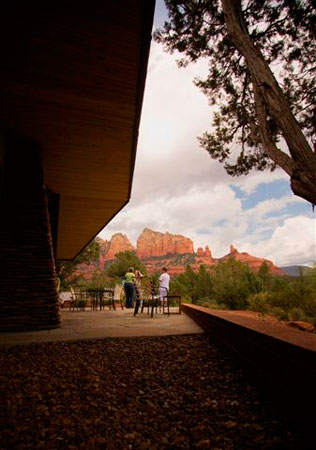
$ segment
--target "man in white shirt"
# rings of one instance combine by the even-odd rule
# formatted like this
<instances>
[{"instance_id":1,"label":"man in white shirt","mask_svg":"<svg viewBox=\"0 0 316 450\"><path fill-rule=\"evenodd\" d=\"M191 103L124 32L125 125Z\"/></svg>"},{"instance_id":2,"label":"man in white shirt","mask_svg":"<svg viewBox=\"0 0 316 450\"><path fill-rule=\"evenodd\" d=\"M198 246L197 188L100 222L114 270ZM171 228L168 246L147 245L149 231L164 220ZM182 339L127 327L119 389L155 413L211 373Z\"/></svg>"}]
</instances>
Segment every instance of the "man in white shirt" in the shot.
<instances>
[{"instance_id":1,"label":"man in white shirt","mask_svg":"<svg viewBox=\"0 0 316 450\"><path fill-rule=\"evenodd\" d=\"M167 268L165 267L162 268L163 272L159 278L159 298L161 303L163 302L163 298L168 295L169 290L169 286L170 276L167 272Z\"/></svg>"}]
</instances>

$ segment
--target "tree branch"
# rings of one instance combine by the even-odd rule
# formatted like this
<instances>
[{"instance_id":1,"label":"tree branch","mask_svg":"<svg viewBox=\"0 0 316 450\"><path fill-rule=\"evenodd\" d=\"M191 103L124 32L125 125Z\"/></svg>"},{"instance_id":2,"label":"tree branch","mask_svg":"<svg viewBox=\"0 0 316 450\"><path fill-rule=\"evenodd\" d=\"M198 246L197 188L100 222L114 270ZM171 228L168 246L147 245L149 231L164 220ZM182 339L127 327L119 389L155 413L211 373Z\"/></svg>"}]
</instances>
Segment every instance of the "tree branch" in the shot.
<instances>
[{"instance_id":1,"label":"tree branch","mask_svg":"<svg viewBox=\"0 0 316 450\"><path fill-rule=\"evenodd\" d=\"M313 188L316 188L316 156L304 135L298 123L292 113L286 98L261 53L255 46L249 35L242 16L241 0L222 0L222 5L230 38L236 48L244 57L246 61L252 77L252 82L256 84L261 90L256 92L263 100L269 114L277 124L288 146L297 173L304 172L304 179L308 179ZM265 136L266 132L264 128L261 132ZM275 150L270 153L275 156ZM270 145L269 150L273 150Z\"/></svg>"},{"instance_id":2,"label":"tree branch","mask_svg":"<svg viewBox=\"0 0 316 450\"><path fill-rule=\"evenodd\" d=\"M254 93L257 116L258 116L259 126L260 133L263 146L266 152L273 161L278 165L291 177L293 173L294 165L292 159L284 152L277 148L274 142L272 141L268 124L267 119L267 115L266 106L260 93L260 89L255 80L253 83L254 89Z\"/></svg>"}]
</instances>

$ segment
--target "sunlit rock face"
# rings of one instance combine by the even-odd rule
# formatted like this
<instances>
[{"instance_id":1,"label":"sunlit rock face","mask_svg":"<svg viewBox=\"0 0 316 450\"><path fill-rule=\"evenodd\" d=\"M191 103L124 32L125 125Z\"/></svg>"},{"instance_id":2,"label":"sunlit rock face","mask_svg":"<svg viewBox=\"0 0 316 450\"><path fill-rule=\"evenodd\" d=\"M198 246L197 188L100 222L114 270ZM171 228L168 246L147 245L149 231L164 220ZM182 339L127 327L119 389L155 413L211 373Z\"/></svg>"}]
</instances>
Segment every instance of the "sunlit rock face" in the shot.
<instances>
[{"instance_id":1,"label":"sunlit rock face","mask_svg":"<svg viewBox=\"0 0 316 450\"><path fill-rule=\"evenodd\" d=\"M219 259L220 261L224 261L230 258L232 258L243 263L247 264L252 270L256 272L260 269L261 265L265 262L268 266L271 273L277 275L284 275L284 272L271 261L263 258L259 258L251 255L245 252L240 252L232 245L230 245L230 252L226 255Z\"/></svg>"},{"instance_id":2,"label":"sunlit rock face","mask_svg":"<svg viewBox=\"0 0 316 450\"><path fill-rule=\"evenodd\" d=\"M204 251L202 247L198 247L200 248L197 248L197 253L196 251L197 256L202 257L200 256L204 256Z\"/></svg>"},{"instance_id":3,"label":"sunlit rock face","mask_svg":"<svg viewBox=\"0 0 316 450\"><path fill-rule=\"evenodd\" d=\"M136 248L132 244L128 237L125 234L117 233L113 235L109 242L100 240L101 251L99 261L99 268L103 269L106 263L115 259L116 253L127 251L134 251L145 266L148 274L160 272L164 266L168 267L170 275L178 275L183 273L189 264L194 271L198 271L202 263L207 269L212 270L220 261L224 261L230 258L240 261L246 264L255 272L259 270L263 262L267 264L272 274L279 275L284 275L284 272L269 260L256 257L244 252L240 252L232 245L230 245L229 253L219 258L213 258L209 245L204 248L198 247L195 253L192 240L184 236L167 232L163 233L145 228L138 238Z\"/></svg>"},{"instance_id":4,"label":"sunlit rock face","mask_svg":"<svg viewBox=\"0 0 316 450\"><path fill-rule=\"evenodd\" d=\"M212 255L210 250L208 246L207 245L203 251L203 248L201 247L197 248L196 255L196 256L200 258L204 258L208 260L213 261Z\"/></svg>"},{"instance_id":5,"label":"sunlit rock face","mask_svg":"<svg viewBox=\"0 0 316 450\"><path fill-rule=\"evenodd\" d=\"M128 237L124 234L120 233L116 233L111 237L110 241L101 241L100 246L101 244L101 249L100 253L99 264L100 268L103 268L106 261L114 260L117 253L127 251L135 251L135 249Z\"/></svg>"},{"instance_id":6,"label":"sunlit rock face","mask_svg":"<svg viewBox=\"0 0 316 450\"><path fill-rule=\"evenodd\" d=\"M166 233L157 232L152 230L148 228L145 228L140 235L137 241L137 248L136 253L139 259L144 259L154 257L162 256L170 254L177 254L194 253L193 244L192 240L181 235L177 235L166 232Z\"/></svg>"}]
</instances>

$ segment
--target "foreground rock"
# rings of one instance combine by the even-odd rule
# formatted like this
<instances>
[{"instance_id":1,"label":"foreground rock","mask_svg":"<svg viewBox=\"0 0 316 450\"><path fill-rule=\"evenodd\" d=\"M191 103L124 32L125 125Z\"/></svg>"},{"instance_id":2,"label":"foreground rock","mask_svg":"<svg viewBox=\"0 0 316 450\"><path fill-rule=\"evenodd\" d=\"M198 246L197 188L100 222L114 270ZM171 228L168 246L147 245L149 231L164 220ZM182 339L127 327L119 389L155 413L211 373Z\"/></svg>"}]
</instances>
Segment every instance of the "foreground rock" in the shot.
<instances>
[{"instance_id":1,"label":"foreground rock","mask_svg":"<svg viewBox=\"0 0 316 450\"><path fill-rule=\"evenodd\" d=\"M1 351L1 385L2 389L1 430L1 448L25 450L36 449L137 449L141 450L178 449L210 449L214 450L251 449L303 449L290 425L262 399L240 370L232 365L213 345L205 335L152 338L112 339L61 343L35 344L5 349Z\"/></svg>"},{"instance_id":2,"label":"foreground rock","mask_svg":"<svg viewBox=\"0 0 316 450\"><path fill-rule=\"evenodd\" d=\"M316 333L316 327L312 324L307 322L301 321L291 321L286 324L292 327L303 331L307 331L312 333Z\"/></svg>"}]
</instances>

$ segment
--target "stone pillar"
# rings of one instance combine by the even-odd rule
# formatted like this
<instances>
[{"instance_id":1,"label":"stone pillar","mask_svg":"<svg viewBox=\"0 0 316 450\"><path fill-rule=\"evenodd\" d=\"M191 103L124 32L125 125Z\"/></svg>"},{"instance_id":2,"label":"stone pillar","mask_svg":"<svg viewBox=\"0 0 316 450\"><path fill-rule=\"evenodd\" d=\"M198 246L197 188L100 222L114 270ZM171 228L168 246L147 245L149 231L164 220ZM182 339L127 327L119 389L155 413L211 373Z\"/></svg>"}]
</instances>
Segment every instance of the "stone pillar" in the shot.
<instances>
[{"instance_id":1,"label":"stone pillar","mask_svg":"<svg viewBox=\"0 0 316 450\"><path fill-rule=\"evenodd\" d=\"M0 331L14 331L46 329L59 327L60 321L55 267L48 211L47 197L44 182L39 148L32 143L15 139L4 143L4 155L2 166L3 181L0 188L0 260L1 264L0 275Z\"/></svg>"}]
</instances>

